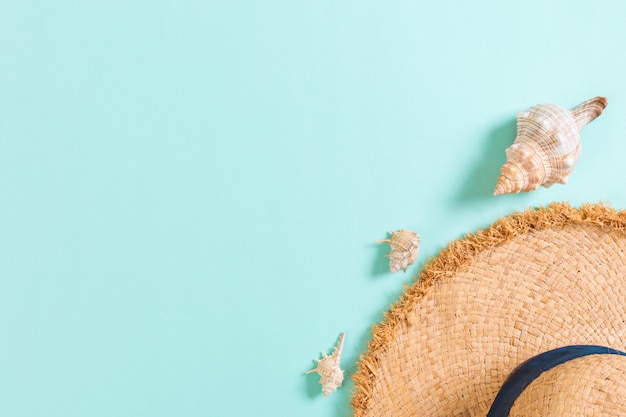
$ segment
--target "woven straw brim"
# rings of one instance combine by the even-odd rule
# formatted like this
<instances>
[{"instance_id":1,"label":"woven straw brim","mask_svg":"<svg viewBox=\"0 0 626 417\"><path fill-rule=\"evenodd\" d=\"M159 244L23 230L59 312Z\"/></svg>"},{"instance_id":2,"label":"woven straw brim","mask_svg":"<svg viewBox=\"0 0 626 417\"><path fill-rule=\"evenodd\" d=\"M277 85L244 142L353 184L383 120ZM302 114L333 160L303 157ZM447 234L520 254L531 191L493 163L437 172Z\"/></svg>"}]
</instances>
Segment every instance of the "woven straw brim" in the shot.
<instances>
[{"instance_id":1,"label":"woven straw brim","mask_svg":"<svg viewBox=\"0 0 626 417\"><path fill-rule=\"evenodd\" d=\"M418 281L411 286L385 316L385 321L373 327L373 337L354 374L355 391L352 403L355 417L452 416L485 416L505 379L518 364L537 354L566 345L591 344L623 349L626 345L626 329L624 303L626 299L626 214L602 205L588 205L575 209L565 203L555 203L546 208L534 209L504 217L488 228L453 242L425 267Z\"/></svg>"},{"instance_id":2,"label":"woven straw brim","mask_svg":"<svg viewBox=\"0 0 626 417\"><path fill-rule=\"evenodd\" d=\"M511 416L525 417L544 416L548 417L577 416L626 416L626 357L617 355L590 355L567 362L543 373L527 387L515 402L510 412Z\"/></svg>"}]
</instances>

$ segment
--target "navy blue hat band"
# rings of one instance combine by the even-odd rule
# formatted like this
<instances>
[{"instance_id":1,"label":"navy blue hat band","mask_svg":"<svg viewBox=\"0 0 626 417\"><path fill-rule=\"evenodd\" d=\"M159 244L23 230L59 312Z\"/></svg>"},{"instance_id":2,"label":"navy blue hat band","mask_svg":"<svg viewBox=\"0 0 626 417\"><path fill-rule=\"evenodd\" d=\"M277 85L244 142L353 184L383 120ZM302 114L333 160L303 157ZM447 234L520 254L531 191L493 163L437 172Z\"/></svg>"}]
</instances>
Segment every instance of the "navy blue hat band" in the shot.
<instances>
[{"instance_id":1,"label":"navy blue hat band","mask_svg":"<svg viewBox=\"0 0 626 417\"><path fill-rule=\"evenodd\" d=\"M509 375L495 399L486 417L503 417L508 416L511 409L516 400L531 383L544 372L568 361L588 355L607 354L626 356L626 353L606 347L594 345L573 345L552 350L538 355L529 359L521 364Z\"/></svg>"}]
</instances>

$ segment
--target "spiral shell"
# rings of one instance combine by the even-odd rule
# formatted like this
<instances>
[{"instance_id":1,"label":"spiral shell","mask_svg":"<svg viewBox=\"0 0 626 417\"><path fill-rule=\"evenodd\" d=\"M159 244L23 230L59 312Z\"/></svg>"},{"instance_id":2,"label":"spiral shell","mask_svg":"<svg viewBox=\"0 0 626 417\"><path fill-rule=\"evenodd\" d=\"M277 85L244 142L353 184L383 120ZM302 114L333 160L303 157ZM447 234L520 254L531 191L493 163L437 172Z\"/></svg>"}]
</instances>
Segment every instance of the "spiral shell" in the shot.
<instances>
[{"instance_id":1,"label":"spiral shell","mask_svg":"<svg viewBox=\"0 0 626 417\"><path fill-rule=\"evenodd\" d=\"M386 255L389 259L389 269L392 274L402 269L406 271L406 268L415 262L418 254L418 246L420 242L419 236L417 233L404 229L403 229L397 232L391 231L392 235L389 239L378 241L389 243L391 249L390 253Z\"/></svg>"},{"instance_id":2,"label":"spiral shell","mask_svg":"<svg viewBox=\"0 0 626 417\"><path fill-rule=\"evenodd\" d=\"M517 136L513 144L506 151L507 162L502 166L500 176L493 194L497 195L511 193L526 192L537 189L540 185L547 188L556 183L565 184L575 166L581 151L581 145L579 132L589 123L600 115L609 102L603 97L596 97L587 101L570 111L559 106L548 104L537 105L517 115Z\"/></svg>"},{"instance_id":3,"label":"spiral shell","mask_svg":"<svg viewBox=\"0 0 626 417\"><path fill-rule=\"evenodd\" d=\"M323 358L316 361L318 362L316 367L306 372L306 374L317 372L320 376L320 383L322 386L322 392L325 397L336 391L336 389L342 385L344 378L344 371L340 367L340 361L344 343L345 333L341 333L338 344L331 355L326 355L326 353L322 352Z\"/></svg>"}]
</instances>

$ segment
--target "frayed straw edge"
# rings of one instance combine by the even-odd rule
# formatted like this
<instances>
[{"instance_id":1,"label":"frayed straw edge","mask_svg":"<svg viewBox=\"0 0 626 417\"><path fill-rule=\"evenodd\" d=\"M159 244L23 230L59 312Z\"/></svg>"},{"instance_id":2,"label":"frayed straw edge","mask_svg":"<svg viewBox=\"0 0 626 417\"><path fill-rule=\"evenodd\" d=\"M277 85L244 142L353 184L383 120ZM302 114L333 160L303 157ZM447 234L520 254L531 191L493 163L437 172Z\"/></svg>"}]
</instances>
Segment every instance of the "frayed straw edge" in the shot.
<instances>
[{"instance_id":1,"label":"frayed straw edge","mask_svg":"<svg viewBox=\"0 0 626 417\"><path fill-rule=\"evenodd\" d=\"M362 417L368 409L368 403L373 391L382 355L386 352L387 346L393 341L396 328L406 320L415 303L428 293L433 284L439 280L453 277L477 255L482 252L502 244L518 236L537 230L563 227L569 225L592 225L626 233L626 211L618 212L607 203L583 204L578 210L565 202L552 203L547 206L514 213L498 220L487 228L465 236L459 240L452 241L447 248L441 251L437 257L429 259L419 277L411 287L406 286L401 297L384 316L384 320L372 327L372 339L368 344L368 349L360 358L353 379L354 383L353 398L351 404L354 410L354 417Z\"/></svg>"}]
</instances>

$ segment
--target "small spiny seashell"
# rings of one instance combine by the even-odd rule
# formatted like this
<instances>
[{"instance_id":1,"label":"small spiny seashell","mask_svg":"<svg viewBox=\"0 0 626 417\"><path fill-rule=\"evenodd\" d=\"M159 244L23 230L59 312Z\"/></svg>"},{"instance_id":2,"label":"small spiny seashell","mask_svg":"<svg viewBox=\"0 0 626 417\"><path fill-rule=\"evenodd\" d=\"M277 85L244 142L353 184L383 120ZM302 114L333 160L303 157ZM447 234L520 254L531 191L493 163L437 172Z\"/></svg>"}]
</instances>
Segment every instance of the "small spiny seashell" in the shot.
<instances>
[{"instance_id":1,"label":"small spiny seashell","mask_svg":"<svg viewBox=\"0 0 626 417\"><path fill-rule=\"evenodd\" d=\"M579 132L589 123L600 115L609 102L603 97L596 97L578 106L571 111L555 105L547 104L536 105L517 115L517 136L514 142L506 151L507 162L502 166L500 175L493 195L532 191L540 186L549 187L555 183L565 184L575 166L581 151L581 145Z\"/></svg>"},{"instance_id":2,"label":"small spiny seashell","mask_svg":"<svg viewBox=\"0 0 626 417\"><path fill-rule=\"evenodd\" d=\"M418 253L418 246L420 242L420 239L418 234L409 230L403 229L397 232L391 231L392 235L389 239L378 241L388 243L391 247L390 254L386 255L389 259L389 269L392 274L402 269L406 272L407 267L413 264L416 260Z\"/></svg>"},{"instance_id":3,"label":"small spiny seashell","mask_svg":"<svg viewBox=\"0 0 626 417\"><path fill-rule=\"evenodd\" d=\"M345 333L341 333L338 344L331 355L326 355L326 353L322 352L322 359L317 360L318 363L316 367L306 372L306 374L317 372L320 376L320 383L322 386L322 392L325 397L336 391L337 388L342 385L344 378L344 371L340 367L340 361L344 343Z\"/></svg>"}]
</instances>

